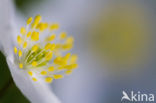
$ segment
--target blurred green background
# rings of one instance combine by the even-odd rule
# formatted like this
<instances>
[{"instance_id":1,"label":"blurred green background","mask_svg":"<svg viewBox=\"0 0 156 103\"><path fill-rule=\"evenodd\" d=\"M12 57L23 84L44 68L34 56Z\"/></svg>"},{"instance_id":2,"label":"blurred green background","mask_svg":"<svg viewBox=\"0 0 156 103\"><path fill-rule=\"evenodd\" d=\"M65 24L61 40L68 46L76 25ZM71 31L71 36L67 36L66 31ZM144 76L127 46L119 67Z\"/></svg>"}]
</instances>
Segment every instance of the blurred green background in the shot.
<instances>
[{"instance_id":1,"label":"blurred green background","mask_svg":"<svg viewBox=\"0 0 156 103\"><path fill-rule=\"evenodd\" d=\"M9 69L7 65L6 60L3 54L0 52L0 103L29 103L29 102L23 95L19 90L14 83L10 73Z\"/></svg>"}]
</instances>

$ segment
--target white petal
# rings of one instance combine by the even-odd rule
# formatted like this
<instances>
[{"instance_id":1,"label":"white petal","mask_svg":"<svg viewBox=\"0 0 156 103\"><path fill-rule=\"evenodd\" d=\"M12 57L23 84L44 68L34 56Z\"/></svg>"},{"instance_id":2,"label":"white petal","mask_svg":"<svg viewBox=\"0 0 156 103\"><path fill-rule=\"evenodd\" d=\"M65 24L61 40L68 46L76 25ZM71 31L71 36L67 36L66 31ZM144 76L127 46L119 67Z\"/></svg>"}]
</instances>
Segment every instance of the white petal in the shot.
<instances>
[{"instance_id":1,"label":"white petal","mask_svg":"<svg viewBox=\"0 0 156 103\"><path fill-rule=\"evenodd\" d=\"M13 63L13 59L14 60L12 55L13 53L13 45L14 47L13 41L15 28L13 28L13 24L14 14L13 16L14 8L12 2L12 0L1 0L0 3L0 15L1 13L0 20L0 50L2 50L5 55L6 57L7 55L7 60L9 67L10 70L14 81L17 86L26 97L33 103L60 103L60 102L56 96L54 95L52 91L45 82L42 82L42 80L40 80L37 82L33 82L30 78L27 73L20 71L17 66Z\"/></svg>"},{"instance_id":2,"label":"white petal","mask_svg":"<svg viewBox=\"0 0 156 103\"><path fill-rule=\"evenodd\" d=\"M13 9L12 0L0 0L0 50L4 52L2 53L6 54L7 53L3 51L5 51L7 50L7 51L9 55L10 50L8 49L11 49L12 43L11 44L12 40L11 40L13 32L12 27L12 23L13 25L12 20L13 14L12 16L13 12L12 14Z\"/></svg>"},{"instance_id":3,"label":"white petal","mask_svg":"<svg viewBox=\"0 0 156 103\"><path fill-rule=\"evenodd\" d=\"M40 80L39 80L36 82L32 81L26 72L24 72L20 70L16 67L17 66L13 64L13 59L10 55L7 59L8 64L13 78L17 86L28 99L33 103L61 103L58 99L53 93L51 89L50 89L46 83Z\"/></svg>"}]
</instances>

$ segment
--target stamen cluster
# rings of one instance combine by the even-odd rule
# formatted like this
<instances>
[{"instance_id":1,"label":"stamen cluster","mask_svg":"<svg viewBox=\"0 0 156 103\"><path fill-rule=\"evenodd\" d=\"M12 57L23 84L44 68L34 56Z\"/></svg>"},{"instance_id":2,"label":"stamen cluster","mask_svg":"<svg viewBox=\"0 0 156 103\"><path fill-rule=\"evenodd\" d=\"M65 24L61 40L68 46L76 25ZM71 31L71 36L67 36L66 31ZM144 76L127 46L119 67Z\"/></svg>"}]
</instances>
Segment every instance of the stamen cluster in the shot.
<instances>
[{"instance_id":1,"label":"stamen cluster","mask_svg":"<svg viewBox=\"0 0 156 103\"><path fill-rule=\"evenodd\" d=\"M14 47L15 61L16 64L18 65L19 69L24 70L30 75L33 81L37 81L36 75L45 79L45 82L49 83L53 81L53 79L59 79L64 77L64 75L69 74L77 67L77 55L69 53L68 51L73 47L74 38L70 36L67 36L66 32L61 32L58 34L54 33L59 29L59 24L55 23L51 24L49 24L46 22L41 22L41 17L42 16L38 15L33 19L32 17L28 18L26 27L21 27L20 33L21 34L17 36L17 43L18 45Z\"/></svg>"}]
</instances>

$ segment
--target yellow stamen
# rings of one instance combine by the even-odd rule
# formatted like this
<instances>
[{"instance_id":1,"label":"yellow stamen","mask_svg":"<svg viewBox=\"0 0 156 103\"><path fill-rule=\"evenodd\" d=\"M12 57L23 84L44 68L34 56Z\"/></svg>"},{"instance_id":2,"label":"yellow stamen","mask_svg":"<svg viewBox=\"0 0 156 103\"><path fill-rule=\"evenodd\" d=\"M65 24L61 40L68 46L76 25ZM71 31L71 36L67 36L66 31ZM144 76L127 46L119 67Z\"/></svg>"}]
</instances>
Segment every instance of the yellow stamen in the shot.
<instances>
[{"instance_id":1,"label":"yellow stamen","mask_svg":"<svg viewBox=\"0 0 156 103\"><path fill-rule=\"evenodd\" d=\"M52 76L55 78L53 79L59 79L63 78L63 75L57 74Z\"/></svg>"},{"instance_id":2,"label":"yellow stamen","mask_svg":"<svg viewBox=\"0 0 156 103\"><path fill-rule=\"evenodd\" d=\"M57 68L57 70L61 70L65 69L64 66L61 66Z\"/></svg>"},{"instance_id":3,"label":"yellow stamen","mask_svg":"<svg viewBox=\"0 0 156 103\"><path fill-rule=\"evenodd\" d=\"M76 64L70 64L72 65L68 65L63 68L69 69L73 69L78 67L78 65Z\"/></svg>"},{"instance_id":4,"label":"yellow stamen","mask_svg":"<svg viewBox=\"0 0 156 103\"><path fill-rule=\"evenodd\" d=\"M56 35L54 34L53 34L47 38L46 37L46 41L53 41L55 39Z\"/></svg>"},{"instance_id":5,"label":"yellow stamen","mask_svg":"<svg viewBox=\"0 0 156 103\"><path fill-rule=\"evenodd\" d=\"M33 67L36 67L37 66L37 62L35 61L33 61L32 64Z\"/></svg>"},{"instance_id":6,"label":"yellow stamen","mask_svg":"<svg viewBox=\"0 0 156 103\"><path fill-rule=\"evenodd\" d=\"M68 60L71 54L72 53L67 53L64 57L63 59L66 60Z\"/></svg>"},{"instance_id":7,"label":"yellow stamen","mask_svg":"<svg viewBox=\"0 0 156 103\"><path fill-rule=\"evenodd\" d=\"M46 79L45 77L45 82L50 83L51 83L53 79L51 77L47 77Z\"/></svg>"},{"instance_id":8,"label":"yellow stamen","mask_svg":"<svg viewBox=\"0 0 156 103\"><path fill-rule=\"evenodd\" d=\"M31 79L36 82L38 80L34 77Z\"/></svg>"},{"instance_id":9,"label":"yellow stamen","mask_svg":"<svg viewBox=\"0 0 156 103\"><path fill-rule=\"evenodd\" d=\"M22 43L22 39L18 34L17 39L18 44L21 44Z\"/></svg>"},{"instance_id":10,"label":"yellow stamen","mask_svg":"<svg viewBox=\"0 0 156 103\"><path fill-rule=\"evenodd\" d=\"M27 42L24 42L23 46L24 50L27 46Z\"/></svg>"},{"instance_id":11,"label":"yellow stamen","mask_svg":"<svg viewBox=\"0 0 156 103\"><path fill-rule=\"evenodd\" d=\"M20 49L18 53L19 57L23 56L22 55L22 51Z\"/></svg>"},{"instance_id":12,"label":"yellow stamen","mask_svg":"<svg viewBox=\"0 0 156 103\"><path fill-rule=\"evenodd\" d=\"M67 34L64 32L63 31L60 35L60 39L62 39L66 38Z\"/></svg>"},{"instance_id":13,"label":"yellow stamen","mask_svg":"<svg viewBox=\"0 0 156 103\"><path fill-rule=\"evenodd\" d=\"M72 55L70 60L69 63L74 64L72 63L76 63L77 59L77 55L73 54L75 55Z\"/></svg>"},{"instance_id":14,"label":"yellow stamen","mask_svg":"<svg viewBox=\"0 0 156 103\"><path fill-rule=\"evenodd\" d=\"M72 44L64 44L63 46L62 44L62 49L66 50L70 50L73 46Z\"/></svg>"},{"instance_id":15,"label":"yellow stamen","mask_svg":"<svg viewBox=\"0 0 156 103\"><path fill-rule=\"evenodd\" d=\"M54 63L60 65L66 65L67 63L67 61L61 57L57 57L54 59Z\"/></svg>"},{"instance_id":16,"label":"yellow stamen","mask_svg":"<svg viewBox=\"0 0 156 103\"><path fill-rule=\"evenodd\" d=\"M34 22L40 22L41 21L41 17L42 16L38 15L36 16L35 17Z\"/></svg>"},{"instance_id":17,"label":"yellow stamen","mask_svg":"<svg viewBox=\"0 0 156 103\"><path fill-rule=\"evenodd\" d=\"M48 74L47 73L46 71L43 71L39 74L44 75Z\"/></svg>"},{"instance_id":18,"label":"yellow stamen","mask_svg":"<svg viewBox=\"0 0 156 103\"><path fill-rule=\"evenodd\" d=\"M55 44L51 44L50 51L51 49L51 51L55 49L56 45Z\"/></svg>"},{"instance_id":19,"label":"yellow stamen","mask_svg":"<svg viewBox=\"0 0 156 103\"><path fill-rule=\"evenodd\" d=\"M48 23L39 23L36 28L40 30L41 31L43 31L48 28Z\"/></svg>"},{"instance_id":20,"label":"yellow stamen","mask_svg":"<svg viewBox=\"0 0 156 103\"><path fill-rule=\"evenodd\" d=\"M66 43L69 44L74 42L74 38L73 37L69 37L66 39Z\"/></svg>"},{"instance_id":21,"label":"yellow stamen","mask_svg":"<svg viewBox=\"0 0 156 103\"><path fill-rule=\"evenodd\" d=\"M18 51L16 47L14 47L14 52L16 55Z\"/></svg>"},{"instance_id":22,"label":"yellow stamen","mask_svg":"<svg viewBox=\"0 0 156 103\"><path fill-rule=\"evenodd\" d=\"M20 33L23 35L27 34L26 33L26 29L23 27L22 26Z\"/></svg>"},{"instance_id":23,"label":"yellow stamen","mask_svg":"<svg viewBox=\"0 0 156 103\"><path fill-rule=\"evenodd\" d=\"M33 41L38 41L39 39L39 32L34 32L36 31L32 32L31 39Z\"/></svg>"},{"instance_id":24,"label":"yellow stamen","mask_svg":"<svg viewBox=\"0 0 156 103\"><path fill-rule=\"evenodd\" d=\"M31 36L31 32L28 32L27 34L27 38Z\"/></svg>"},{"instance_id":25,"label":"yellow stamen","mask_svg":"<svg viewBox=\"0 0 156 103\"><path fill-rule=\"evenodd\" d=\"M33 72L32 71L28 71L28 73L31 77L33 74Z\"/></svg>"},{"instance_id":26,"label":"yellow stamen","mask_svg":"<svg viewBox=\"0 0 156 103\"><path fill-rule=\"evenodd\" d=\"M35 52L37 51L39 47L37 46L39 45L35 45L32 47L32 51Z\"/></svg>"},{"instance_id":27,"label":"yellow stamen","mask_svg":"<svg viewBox=\"0 0 156 103\"><path fill-rule=\"evenodd\" d=\"M55 45L56 50L57 49L61 48L62 44L58 43Z\"/></svg>"},{"instance_id":28,"label":"yellow stamen","mask_svg":"<svg viewBox=\"0 0 156 103\"><path fill-rule=\"evenodd\" d=\"M31 23L33 19L34 18L30 17L27 19L27 25Z\"/></svg>"},{"instance_id":29,"label":"yellow stamen","mask_svg":"<svg viewBox=\"0 0 156 103\"><path fill-rule=\"evenodd\" d=\"M59 24L55 23L57 24L54 24L50 25L50 30L57 30L59 28Z\"/></svg>"},{"instance_id":30,"label":"yellow stamen","mask_svg":"<svg viewBox=\"0 0 156 103\"><path fill-rule=\"evenodd\" d=\"M65 73L65 74L69 75L73 72L71 70L67 70Z\"/></svg>"},{"instance_id":31,"label":"yellow stamen","mask_svg":"<svg viewBox=\"0 0 156 103\"><path fill-rule=\"evenodd\" d=\"M41 20L41 16L39 15L37 15L34 19L34 21L31 26L33 28L34 28L38 25Z\"/></svg>"},{"instance_id":32,"label":"yellow stamen","mask_svg":"<svg viewBox=\"0 0 156 103\"><path fill-rule=\"evenodd\" d=\"M45 82L50 83L55 79L60 79L64 77L64 75L68 75L72 73L73 69L77 67L77 55L71 55L71 53L67 53L65 56L63 52L65 52L73 47L74 38L72 37L68 37L66 33L67 32L61 32L60 35L52 34L51 35L44 38L43 37L44 42L39 41L40 37L43 35L41 35L46 29L45 33L56 32L52 30L56 30L60 28L58 23L49 24L41 21L41 16L37 15L35 18L29 17L26 22L26 27L21 27L20 31L20 35L17 36L17 42L22 49L21 50L16 47L14 47L14 53L18 56L17 60L18 64L17 63L19 69L25 70L31 77L33 82L34 81L38 81L38 79L33 75L39 75L43 77ZM56 39L55 41L56 37L57 35L57 41ZM53 60L53 56L55 57ZM47 66L50 65L52 66Z\"/></svg>"},{"instance_id":33,"label":"yellow stamen","mask_svg":"<svg viewBox=\"0 0 156 103\"><path fill-rule=\"evenodd\" d=\"M51 48L51 44L49 43L48 42L45 46L45 50L47 50Z\"/></svg>"},{"instance_id":34,"label":"yellow stamen","mask_svg":"<svg viewBox=\"0 0 156 103\"><path fill-rule=\"evenodd\" d=\"M50 72L54 71L54 67L52 66L48 68L49 73Z\"/></svg>"},{"instance_id":35,"label":"yellow stamen","mask_svg":"<svg viewBox=\"0 0 156 103\"><path fill-rule=\"evenodd\" d=\"M19 65L20 70L21 69L23 68L23 64L21 62Z\"/></svg>"},{"instance_id":36,"label":"yellow stamen","mask_svg":"<svg viewBox=\"0 0 156 103\"><path fill-rule=\"evenodd\" d=\"M50 51L46 54L45 58L48 62L52 57L52 54L54 54Z\"/></svg>"}]
</instances>

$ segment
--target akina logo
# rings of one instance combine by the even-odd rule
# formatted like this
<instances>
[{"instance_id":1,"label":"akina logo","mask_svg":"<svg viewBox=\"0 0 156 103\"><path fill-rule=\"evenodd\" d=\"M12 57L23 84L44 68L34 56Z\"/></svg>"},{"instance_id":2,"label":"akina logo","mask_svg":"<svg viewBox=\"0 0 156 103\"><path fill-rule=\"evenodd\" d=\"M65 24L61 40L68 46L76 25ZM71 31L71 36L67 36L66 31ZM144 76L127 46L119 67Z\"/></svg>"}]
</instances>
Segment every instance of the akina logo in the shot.
<instances>
[{"instance_id":1,"label":"akina logo","mask_svg":"<svg viewBox=\"0 0 156 103\"><path fill-rule=\"evenodd\" d=\"M144 102L142 103L148 102L149 103L150 102L154 102L154 94L148 94L142 93L139 91L137 92L131 91L129 95L124 91L122 91L123 97L122 95L121 101L126 101L139 102Z\"/></svg>"}]
</instances>

